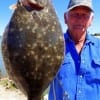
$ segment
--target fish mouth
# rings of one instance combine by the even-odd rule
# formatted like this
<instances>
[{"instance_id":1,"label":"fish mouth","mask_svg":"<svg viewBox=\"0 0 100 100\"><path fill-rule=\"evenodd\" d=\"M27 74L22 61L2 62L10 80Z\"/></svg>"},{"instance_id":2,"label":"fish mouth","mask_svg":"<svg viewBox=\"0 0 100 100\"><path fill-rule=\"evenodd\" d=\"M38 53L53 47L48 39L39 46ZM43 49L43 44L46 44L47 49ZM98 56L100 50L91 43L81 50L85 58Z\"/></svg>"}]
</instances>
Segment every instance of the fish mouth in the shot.
<instances>
[{"instance_id":1,"label":"fish mouth","mask_svg":"<svg viewBox=\"0 0 100 100\"><path fill-rule=\"evenodd\" d=\"M32 8L34 10L41 10L46 6L47 2L47 0L29 0L29 4Z\"/></svg>"}]
</instances>

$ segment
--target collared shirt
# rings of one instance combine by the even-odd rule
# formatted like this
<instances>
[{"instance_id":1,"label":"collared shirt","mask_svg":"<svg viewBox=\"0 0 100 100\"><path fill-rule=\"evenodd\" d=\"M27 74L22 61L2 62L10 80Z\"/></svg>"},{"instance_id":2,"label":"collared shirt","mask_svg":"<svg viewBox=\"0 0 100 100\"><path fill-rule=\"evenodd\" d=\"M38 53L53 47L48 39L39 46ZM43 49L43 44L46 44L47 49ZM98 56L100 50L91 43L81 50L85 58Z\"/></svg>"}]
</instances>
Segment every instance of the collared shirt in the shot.
<instances>
[{"instance_id":1,"label":"collared shirt","mask_svg":"<svg viewBox=\"0 0 100 100\"><path fill-rule=\"evenodd\" d=\"M94 37L89 34L86 35L86 41L82 50L80 54L78 54L76 48L75 49L75 44L73 42L70 38L67 31L67 33L64 35L65 39L65 53L64 58L62 62L61 66L57 74L52 82L51 81L49 95L49 100L100 100L100 39Z\"/></svg>"}]
</instances>

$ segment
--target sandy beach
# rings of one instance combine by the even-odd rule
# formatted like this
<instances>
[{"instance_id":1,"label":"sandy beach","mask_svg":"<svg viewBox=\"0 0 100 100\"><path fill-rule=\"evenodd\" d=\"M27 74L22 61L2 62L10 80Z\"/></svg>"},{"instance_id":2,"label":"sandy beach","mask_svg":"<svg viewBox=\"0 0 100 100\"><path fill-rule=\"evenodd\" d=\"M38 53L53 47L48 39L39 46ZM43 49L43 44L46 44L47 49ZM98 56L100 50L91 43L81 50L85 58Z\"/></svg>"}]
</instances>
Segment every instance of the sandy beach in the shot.
<instances>
[{"instance_id":1,"label":"sandy beach","mask_svg":"<svg viewBox=\"0 0 100 100\"><path fill-rule=\"evenodd\" d=\"M7 78L2 78L4 79L0 79L0 100L27 100L27 97L18 89L14 87L12 81ZM45 95L43 100L48 100L48 95Z\"/></svg>"},{"instance_id":2,"label":"sandy beach","mask_svg":"<svg viewBox=\"0 0 100 100\"><path fill-rule=\"evenodd\" d=\"M7 85L9 84L1 82L2 81L6 80L4 79L2 80L0 80L0 83L1 83L0 86L0 100L27 100L26 96L18 89L15 88L11 89L10 86ZM6 84L6 85L5 86L5 84Z\"/></svg>"},{"instance_id":3,"label":"sandy beach","mask_svg":"<svg viewBox=\"0 0 100 100\"><path fill-rule=\"evenodd\" d=\"M0 85L0 100L27 100L27 98L18 90L10 90L4 89L6 88Z\"/></svg>"}]
</instances>

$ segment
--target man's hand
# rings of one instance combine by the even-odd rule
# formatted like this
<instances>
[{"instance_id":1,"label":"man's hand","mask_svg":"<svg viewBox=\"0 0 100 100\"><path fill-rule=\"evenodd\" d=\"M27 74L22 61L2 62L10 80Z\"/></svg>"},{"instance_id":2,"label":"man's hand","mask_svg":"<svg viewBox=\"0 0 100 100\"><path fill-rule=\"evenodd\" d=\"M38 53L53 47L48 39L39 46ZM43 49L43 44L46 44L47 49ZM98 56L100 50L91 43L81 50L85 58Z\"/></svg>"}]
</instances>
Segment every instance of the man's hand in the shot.
<instances>
[{"instance_id":1,"label":"man's hand","mask_svg":"<svg viewBox=\"0 0 100 100\"><path fill-rule=\"evenodd\" d=\"M30 7L32 11L33 10L42 10L45 6L47 4L47 0L20 0L21 4L26 7Z\"/></svg>"},{"instance_id":2,"label":"man's hand","mask_svg":"<svg viewBox=\"0 0 100 100\"><path fill-rule=\"evenodd\" d=\"M29 5L30 1L30 0L20 0L21 4L25 6L31 6Z\"/></svg>"}]
</instances>

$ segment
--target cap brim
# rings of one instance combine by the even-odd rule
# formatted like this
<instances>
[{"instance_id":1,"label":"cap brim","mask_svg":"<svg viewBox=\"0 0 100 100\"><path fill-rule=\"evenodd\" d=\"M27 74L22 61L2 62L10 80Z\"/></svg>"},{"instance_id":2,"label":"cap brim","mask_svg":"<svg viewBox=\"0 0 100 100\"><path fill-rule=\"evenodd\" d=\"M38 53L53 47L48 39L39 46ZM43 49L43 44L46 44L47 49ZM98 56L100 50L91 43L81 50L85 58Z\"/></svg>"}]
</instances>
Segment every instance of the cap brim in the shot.
<instances>
[{"instance_id":1,"label":"cap brim","mask_svg":"<svg viewBox=\"0 0 100 100\"><path fill-rule=\"evenodd\" d=\"M67 11L69 11L77 7L82 6L86 7L87 8L91 11L93 12L93 9L88 6L82 4L79 4L75 5L67 9Z\"/></svg>"}]
</instances>

